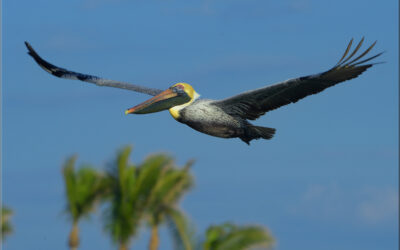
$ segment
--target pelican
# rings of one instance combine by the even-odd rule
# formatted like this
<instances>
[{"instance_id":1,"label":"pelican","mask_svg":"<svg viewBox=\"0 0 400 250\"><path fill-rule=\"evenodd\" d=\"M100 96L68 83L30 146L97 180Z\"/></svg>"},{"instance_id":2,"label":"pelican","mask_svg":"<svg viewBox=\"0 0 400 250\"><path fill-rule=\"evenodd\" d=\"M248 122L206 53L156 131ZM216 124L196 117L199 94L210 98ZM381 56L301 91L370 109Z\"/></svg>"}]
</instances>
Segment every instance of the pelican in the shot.
<instances>
[{"instance_id":1,"label":"pelican","mask_svg":"<svg viewBox=\"0 0 400 250\"><path fill-rule=\"evenodd\" d=\"M49 73L57 77L87 82L102 86L114 87L138 92L150 95L154 97L125 111L125 114L145 114L168 110L174 119L200 132L213 136L223 138L239 138L249 145L252 139L271 139L274 135L276 130L272 128L252 125L248 120L254 120L268 112L288 104L293 103L307 96L318 93L341 82L355 78L369 68L377 63L365 63L383 54L379 53L364 60L364 56L375 46L376 41L362 53L355 57L365 39L363 38L349 55L353 42L353 38L349 43L342 57L331 69L321 73L295 78L246 92L221 100L202 99L192 86L186 83L176 83L164 91L114 80L110 80L91 75L74 72L51 64L40 57L28 42L25 42L29 55L33 57L37 64Z\"/></svg>"}]
</instances>

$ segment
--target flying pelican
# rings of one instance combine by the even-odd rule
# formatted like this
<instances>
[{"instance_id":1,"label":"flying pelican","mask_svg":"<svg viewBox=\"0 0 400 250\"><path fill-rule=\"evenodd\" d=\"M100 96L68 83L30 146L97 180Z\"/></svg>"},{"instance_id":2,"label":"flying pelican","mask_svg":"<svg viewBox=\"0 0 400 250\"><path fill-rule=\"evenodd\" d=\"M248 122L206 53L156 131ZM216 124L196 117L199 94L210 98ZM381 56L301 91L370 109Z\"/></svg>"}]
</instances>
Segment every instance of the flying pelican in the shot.
<instances>
[{"instance_id":1,"label":"flying pelican","mask_svg":"<svg viewBox=\"0 0 400 250\"><path fill-rule=\"evenodd\" d=\"M57 77L88 82L98 85L125 89L155 96L150 99L138 105L126 110L125 114L145 114L168 110L174 119L200 132L213 136L224 138L239 138L247 144L254 139L270 139L274 136L276 129L252 125L248 120L255 120L267 112L297 101L307 96L318 93L341 82L355 78L376 63L364 64L382 54L382 52L363 60L366 54L374 47L376 41L357 57L353 58L365 39L363 37L349 56L353 38L349 43L342 57L334 67L322 73L291 79L254 90L249 91L221 100L201 99L199 94L188 83L177 83L164 91L103 78L71 71L51 64L40 57L28 42L25 42L29 55L47 72Z\"/></svg>"}]
</instances>

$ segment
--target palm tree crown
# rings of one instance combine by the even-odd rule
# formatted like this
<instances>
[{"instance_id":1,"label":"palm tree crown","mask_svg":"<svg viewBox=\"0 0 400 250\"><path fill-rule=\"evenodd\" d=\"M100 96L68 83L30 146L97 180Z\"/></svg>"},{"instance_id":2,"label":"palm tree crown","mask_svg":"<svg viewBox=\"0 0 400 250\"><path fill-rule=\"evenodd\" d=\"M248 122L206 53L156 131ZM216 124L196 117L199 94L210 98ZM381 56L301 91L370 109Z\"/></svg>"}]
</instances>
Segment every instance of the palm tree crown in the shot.
<instances>
[{"instance_id":1,"label":"palm tree crown","mask_svg":"<svg viewBox=\"0 0 400 250\"><path fill-rule=\"evenodd\" d=\"M188 173L191 163L182 169L176 169L172 158L163 154L159 154L148 157L139 167L137 167L129 163L129 158L132 149L129 145L118 152L116 160L110 167L107 180L108 190L105 200L109 202L109 206L106 211L106 229L110 234L114 242L119 244L120 249L127 249L131 238L136 235L138 229L145 218L152 228L151 244L150 244L151 249L157 249L159 243L158 236L158 225L163 222L166 217L173 218L172 221L176 221L184 215L178 208L176 204L179 199L183 194L193 183L193 179ZM185 230L179 230L183 234ZM184 235L180 238L184 239Z\"/></svg>"}]
</instances>

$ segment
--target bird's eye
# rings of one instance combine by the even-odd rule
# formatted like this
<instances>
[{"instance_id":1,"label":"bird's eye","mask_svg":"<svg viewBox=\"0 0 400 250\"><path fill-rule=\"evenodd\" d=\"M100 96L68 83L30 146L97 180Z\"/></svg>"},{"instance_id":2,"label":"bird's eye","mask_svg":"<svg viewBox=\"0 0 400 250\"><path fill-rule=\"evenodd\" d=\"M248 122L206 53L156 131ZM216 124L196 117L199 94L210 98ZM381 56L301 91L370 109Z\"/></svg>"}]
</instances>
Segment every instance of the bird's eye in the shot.
<instances>
[{"instance_id":1,"label":"bird's eye","mask_svg":"<svg viewBox=\"0 0 400 250\"><path fill-rule=\"evenodd\" d=\"M175 86L169 88L174 92L179 94L183 94L185 93L184 90L184 86L180 84L179 85L175 85Z\"/></svg>"}]
</instances>

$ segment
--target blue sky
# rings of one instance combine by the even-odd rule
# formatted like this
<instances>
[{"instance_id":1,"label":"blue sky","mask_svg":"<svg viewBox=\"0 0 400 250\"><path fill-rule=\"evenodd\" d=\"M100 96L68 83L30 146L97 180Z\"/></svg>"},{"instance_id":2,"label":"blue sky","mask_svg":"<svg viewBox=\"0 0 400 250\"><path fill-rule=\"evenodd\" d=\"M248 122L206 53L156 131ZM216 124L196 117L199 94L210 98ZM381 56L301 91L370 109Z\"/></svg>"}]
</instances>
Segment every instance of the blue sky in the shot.
<instances>
[{"instance_id":1,"label":"blue sky","mask_svg":"<svg viewBox=\"0 0 400 250\"><path fill-rule=\"evenodd\" d=\"M73 153L79 153L79 163L91 163L100 169L114 157L116 150L125 145L134 145L132 161L138 163L151 153L164 152L172 154L180 165L192 158L197 159L192 171L196 177L196 186L182 202L182 206L195 223L200 235L209 225L229 221L244 224L254 223L268 227L277 240L276 250L301 249L398 249L398 16L398 1L320 0L263 1L259 0L158 1L114 0L31 1L2 1L2 201L14 210L13 224L16 232L5 241L4 249L66 249L66 238L71 226L62 212L65 205L63 185L60 168L65 159ZM277 128L275 139L254 141L248 146L238 139L227 140L204 135L178 123L166 112L140 116L124 116L125 109L143 101L149 96L124 90L98 87L76 81L59 80L40 69L27 54L23 42L28 40L40 55L57 65L73 70L162 89L181 81L190 83L203 98L220 99L290 78L324 71L336 63L351 38L358 40L366 36L366 45L378 40L374 52L387 51L379 60L387 62L370 69L358 78L341 84L316 95L271 112L254 122L258 125ZM102 228L99 213L81 224L81 249L112 249L112 244ZM147 246L148 232L144 230L133 242L132 249L142 249ZM165 229L162 233L162 249L172 249Z\"/></svg>"}]
</instances>

